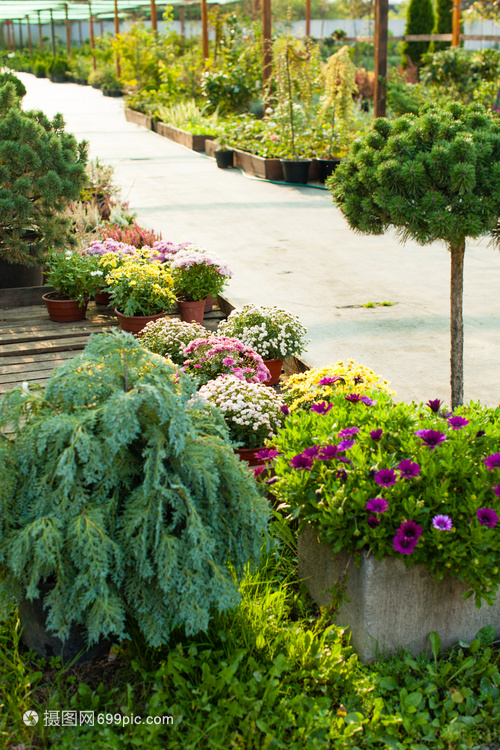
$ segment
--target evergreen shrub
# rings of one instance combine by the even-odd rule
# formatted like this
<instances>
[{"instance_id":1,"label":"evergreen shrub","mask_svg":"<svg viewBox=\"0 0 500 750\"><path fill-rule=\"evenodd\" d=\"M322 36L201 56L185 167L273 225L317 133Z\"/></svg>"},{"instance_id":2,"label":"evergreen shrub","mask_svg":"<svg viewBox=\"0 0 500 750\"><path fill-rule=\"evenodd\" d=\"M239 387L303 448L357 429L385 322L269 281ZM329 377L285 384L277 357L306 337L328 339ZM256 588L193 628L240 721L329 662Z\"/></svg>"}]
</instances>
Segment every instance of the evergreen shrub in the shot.
<instances>
[{"instance_id":1,"label":"evergreen shrub","mask_svg":"<svg viewBox=\"0 0 500 750\"><path fill-rule=\"evenodd\" d=\"M139 629L151 647L167 642L172 628L183 625L187 635L206 629L213 608L222 611L239 603L238 580L249 560L257 560L267 532L269 509L247 467L235 457L224 422L218 411L193 398L193 381L160 356L144 350L129 333L113 332L93 336L84 351L54 372L45 389L25 384L7 393L0 403L0 601L5 605L10 596L35 598L43 581L51 578L55 584L45 599L48 627L64 639L74 623L87 627L89 645L103 636L127 637L131 627Z\"/></svg>"}]
</instances>

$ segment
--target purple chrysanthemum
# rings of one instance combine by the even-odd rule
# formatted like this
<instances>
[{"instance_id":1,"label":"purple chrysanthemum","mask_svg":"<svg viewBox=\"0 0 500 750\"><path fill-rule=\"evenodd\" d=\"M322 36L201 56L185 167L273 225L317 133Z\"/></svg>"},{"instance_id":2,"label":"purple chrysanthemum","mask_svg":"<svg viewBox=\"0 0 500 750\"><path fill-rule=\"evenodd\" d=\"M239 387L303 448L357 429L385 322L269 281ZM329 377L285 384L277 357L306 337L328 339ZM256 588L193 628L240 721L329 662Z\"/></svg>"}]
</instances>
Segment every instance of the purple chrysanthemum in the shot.
<instances>
[{"instance_id":1,"label":"purple chrysanthemum","mask_svg":"<svg viewBox=\"0 0 500 750\"><path fill-rule=\"evenodd\" d=\"M370 515L367 520L367 522L370 528L374 528L378 526L381 522L381 519L376 516L372 515Z\"/></svg>"},{"instance_id":2,"label":"purple chrysanthemum","mask_svg":"<svg viewBox=\"0 0 500 750\"><path fill-rule=\"evenodd\" d=\"M364 508L372 513L377 513L377 514L385 512L388 509L389 505L388 501L385 498L377 497L369 500Z\"/></svg>"},{"instance_id":3,"label":"purple chrysanthemum","mask_svg":"<svg viewBox=\"0 0 500 750\"><path fill-rule=\"evenodd\" d=\"M429 446L432 450L436 448L440 443L444 442L447 438L445 434L435 430L419 430L415 432L416 436L422 439L425 444Z\"/></svg>"},{"instance_id":4,"label":"purple chrysanthemum","mask_svg":"<svg viewBox=\"0 0 500 750\"><path fill-rule=\"evenodd\" d=\"M438 412L442 402L440 399L435 399L433 400L429 400L426 404L431 410L432 412L436 413Z\"/></svg>"},{"instance_id":5,"label":"purple chrysanthemum","mask_svg":"<svg viewBox=\"0 0 500 750\"><path fill-rule=\"evenodd\" d=\"M295 469L302 470L310 470L314 462L314 458L306 456L301 453L293 457L290 462L290 466Z\"/></svg>"},{"instance_id":6,"label":"purple chrysanthemum","mask_svg":"<svg viewBox=\"0 0 500 750\"><path fill-rule=\"evenodd\" d=\"M402 537L398 535L393 537L393 546L396 551L402 554L412 554L419 540L415 541L406 537Z\"/></svg>"},{"instance_id":7,"label":"purple chrysanthemum","mask_svg":"<svg viewBox=\"0 0 500 750\"><path fill-rule=\"evenodd\" d=\"M376 405L377 403L378 402L371 399L367 396L362 396L360 400L366 405L370 406L372 405Z\"/></svg>"},{"instance_id":8,"label":"purple chrysanthemum","mask_svg":"<svg viewBox=\"0 0 500 750\"><path fill-rule=\"evenodd\" d=\"M494 494L498 497L500 497L500 484L496 484L498 485L493 486L493 489L492 487Z\"/></svg>"},{"instance_id":9,"label":"purple chrysanthemum","mask_svg":"<svg viewBox=\"0 0 500 750\"><path fill-rule=\"evenodd\" d=\"M313 404L310 408L310 410L319 414L323 415L327 413L333 408L333 404L329 403L328 404L324 401L316 404Z\"/></svg>"},{"instance_id":10,"label":"purple chrysanthemum","mask_svg":"<svg viewBox=\"0 0 500 750\"><path fill-rule=\"evenodd\" d=\"M318 459L326 461L336 458L338 451L338 447L335 445L327 445L321 447L318 455Z\"/></svg>"},{"instance_id":11,"label":"purple chrysanthemum","mask_svg":"<svg viewBox=\"0 0 500 750\"><path fill-rule=\"evenodd\" d=\"M394 469L381 469L376 473L374 478L376 483L381 486L388 487L394 485L397 481L397 477Z\"/></svg>"},{"instance_id":12,"label":"purple chrysanthemum","mask_svg":"<svg viewBox=\"0 0 500 750\"><path fill-rule=\"evenodd\" d=\"M452 519L448 516L443 514L439 514L434 516L432 520L432 524L435 529L448 531L452 529L453 527Z\"/></svg>"},{"instance_id":13,"label":"purple chrysanthemum","mask_svg":"<svg viewBox=\"0 0 500 750\"><path fill-rule=\"evenodd\" d=\"M344 397L345 399L346 400L355 403L360 402L361 398L360 394L354 393L352 393Z\"/></svg>"},{"instance_id":14,"label":"purple chrysanthemum","mask_svg":"<svg viewBox=\"0 0 500 750\"><path fill-rule=\"evenodd\" d=\"M355 427L348 428L341 430L338 434L338 438L342 439L345 438L353 437L355 434L359 433L360 429L358 427L354 426Z\"/></svg>"},{"instance_id":15,"label":"purple chrysanthemum","mask_svg":"<svg viewBox=\"0 0 500 750\"><path fill-rule=\"evenodd\" d=\"M318 381L318 385L332 385L339 381L343 380L340 376L336 376L332 377L327 376Z\"/></svg>"},{"instance_id":16,"label":"purple chrysanthemum","mask_svg":"<svg viewBox=\"0 0 500 750\"><path fill-rule=\"evenodd\" d=\"M260 458L262 460L267 461L271 461L278 455L278 451L274 449L269 448L265 448L255 453L256 457Z\"/></svg>"},{"instance_id":17,"label":"purple chrysanthemum","mask_svg":"<svg viewBox=\"0 0 500 750\"><path fill-rule=\"evenodd\" d=\"M418 476L422 468L416 463L408 459L403 459L397 466L398 469L402 478L412 478Z\"/></svg>"},{"instance_id":18,"label":"purple chrysanthemum","mask_svg":"<svg viewBox=\"0 0 500 750\"><path fill-rule=\"evenodd\" d=\"M371 439L375 441L379 441L381 438L383 434L383 430L381 429L378 429L371 431L370 434Z\"/></svg>"},{"instance_id":19,"label":"purple chrysanthemum","mask_svg":"<svg viewBox=\"0 0 500 750\"><path fill-rule=\"evenodd\" d=\"M423 532L423 528L418 524L412 520L409 520L401 524L400 528L396 532L397 536L406 538L414 541L415 545Z\"/></svg>"},{"instance_id":20,"label":"purple chrysanthemum","mask_svg":"<svg viewBox=\"0 0 500 750\"><path fill-rule=\"evenodd\" d=\"M447 420L450 425L454 430L461 429L467 425L468 423L469 425L469 420L459 416L455 416L448 418L448 420Z\"/></svg>"},{"instance_id":21,"label":"purple chrysanthemum","mask_svg":"<svg viewBox=\"0 0 500 750\"><path fill-rule=\"evenodd\" d=\"M488 526L489 528L493 528L499 520L497 513L493 509L487 508L481 508L476 511L478 520L481 525Z\"/></svg>"},{"instance_id":22,"label":"purple chrysanthemum","mask_svg":"<svg viewBox=\"0 0 500 750\"><path fill-rule=\"evenodd\" d=\"M337 446L339 451L344 451L349 449L354 445L356 444L356 441L351 439L345 439L340 442Z\"/></svg>"},{"instance_id":23,"label":"purple chrysanthemum","mask_svg":"<svg viewBox=\"0 0 500 750\"><path fill-rule=\"evenodd\" d=\"M492 470L496 468L500 468L500 454L496 453L490 455L485 458L484 463L488 470Z\"/></svg>"},{"instance_id":24,"label":"purple chrysanthemum","mask_svg":"<svg viewBox=\"0 0 500 750\"><path fill-rule=\"evenodd\" d=\"M308 458L314 458L318 455L320 448L321 447L317 445L313 445L303 450L302 455L307 457Z\"/></svg>"}]
</instances>

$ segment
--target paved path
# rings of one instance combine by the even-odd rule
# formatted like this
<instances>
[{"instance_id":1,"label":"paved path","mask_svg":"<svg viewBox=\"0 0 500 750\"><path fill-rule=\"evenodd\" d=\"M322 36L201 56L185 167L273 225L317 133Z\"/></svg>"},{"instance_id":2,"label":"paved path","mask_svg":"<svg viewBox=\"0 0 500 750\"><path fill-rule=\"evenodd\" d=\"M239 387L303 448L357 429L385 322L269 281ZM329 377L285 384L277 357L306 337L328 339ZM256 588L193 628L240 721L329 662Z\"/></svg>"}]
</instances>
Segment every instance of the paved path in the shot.
<instances>
[{"instance_id":1,"label":"paved path","mask_svg":"<svg viewBox=\"0 0 500 750\"><path fill-rule=\"evenodd\" d=\"M122 100L103 97L100 91L74 84L55 84L28 74L20 74L28 89L24 107L44 110L49 116L62 111L69 131L90 142L90 155L112 165L124 199L128 199L142 224L160 231L165 239L193 241L223 257L235 272L226 294L238 307L249 302L284 307L297 313L312 338L305 358L317 367L345 358L354 358L389 380L402 400L441 398L449 403L449 256L444 246L438 243L423 248L411 242L401 247L390 233L380 238L354 234L333 204L327 191L315 188L275 185L247 177L238 170L218 170L211 159L192 152L124 119ZM469 243L466 253L464 303L465 335L465 398L494 406L500 403L500 298L498 292L500 276L500 256L484 241ZM359 307L368 302L392 301L394 306L370 308Z\"/></svg>"}]
</instances>

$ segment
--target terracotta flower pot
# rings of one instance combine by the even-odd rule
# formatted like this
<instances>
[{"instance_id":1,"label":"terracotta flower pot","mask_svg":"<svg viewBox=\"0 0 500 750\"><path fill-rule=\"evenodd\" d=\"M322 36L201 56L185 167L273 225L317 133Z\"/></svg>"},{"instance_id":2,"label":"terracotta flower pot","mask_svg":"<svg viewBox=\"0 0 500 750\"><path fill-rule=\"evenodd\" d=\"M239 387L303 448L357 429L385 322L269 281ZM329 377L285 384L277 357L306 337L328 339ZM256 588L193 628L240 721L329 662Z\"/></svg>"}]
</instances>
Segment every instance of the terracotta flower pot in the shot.
<instances>
[{"instance_id":1,"label":"terracotta flower pot","mask_svg":"<svg viewBox=\"0 0 500 750\"><path fill-rule=\"evenodd\" d=\"M101 305L110 306L111 300L111 294L108 292L100 291L95 293L94 297L95 303Z\"/></svg>"},{"instance_id":2,"label":"terracotta flower pot","mask_svg":"<svg viewBox=\"0 0 500 750\"><path fill-rule=\"evenodd\" d=\"M85 319L88 302L87 299L81 307L76 300L66 299L57 299L56 292L51 292L42 296L46 306L50 319L56 322L72 322Z\"/></svg>"},{"instance_id":3,"label":"terracotta flower pot","mask_svg":"<svg viewBox=\"0 0 500 750\"><path fill-rule=\"evenodd\" d=\"M215 298L209 295L205 299L204 312L206 313L211 311L215 302Z\"/></svg>"},{"instance_id":4,"label":"terracotta flower pot","mask_svg":"<svg viewBox=\"0 0 500 750\"><path fill-rule=\"evenodd\" d=\"M264 363L270 372L270 378L263 383L266 385L271 386L277 384L279 381L283 365L283 359L264 359Z\"/></svg>"},{"instance_id":5,"label":"terracotta flower pot","mask_svg":"<svg viewBox=\"0 0 500 750\"><path fill-rule=\"evenodd\" d=\"M235 453L239 456L240 460L247 462L250 467L259 466L265 464L264 460L256 456L255 454L260 451L263 450L264 446L262 446L252 449L242 448L238 449L234 449Z\"/></svg>"},{"instance_id":6,"label":"terracotta flower pot","mask_svg":"<svg viewBox=\"0 0 500 750\"><path fill-rule=\"evenodd\" d=\"M203 320L205 308L205 299L201 300L193 300L189 301L178 299L179 312L181 321L190 323L191 322L195 322L203 324Z\"/></svg>"},{"instance_id":7,"label":"terracotta flower pot","mask_svg":"<svg viewBox=\"0 0 500 750\"><path fill-rule=\"evenodd\" d=\"M166 312L162 312L154 315L146 316L125 316L115 308L114 312L117 316L122 330L133 333L134 335L138 333L150 322L155 321L165 316Z\"/></svg>"}]
</instances>

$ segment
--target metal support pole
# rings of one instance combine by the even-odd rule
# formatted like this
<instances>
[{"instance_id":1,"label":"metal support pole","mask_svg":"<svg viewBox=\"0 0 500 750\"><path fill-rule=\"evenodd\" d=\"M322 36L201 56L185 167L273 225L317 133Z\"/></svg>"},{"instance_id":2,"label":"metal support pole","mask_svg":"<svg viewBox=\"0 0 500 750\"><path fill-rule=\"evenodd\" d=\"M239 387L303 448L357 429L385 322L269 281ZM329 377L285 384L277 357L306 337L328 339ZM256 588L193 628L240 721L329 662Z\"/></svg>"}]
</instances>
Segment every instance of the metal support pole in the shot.
<instances>
[{"instance_id":1,"label":"metal support pole","mask_svg":"<svg viewBox=\"0 0 500 750\"><path fill-rule=\"evenodd\" d=\"M115 39L119 34L119 22L118 9L117 0L114 0L114 27ZM116 59L116 70L117 78L120 78L121 72L120 58L117 54Z\"/></svg>"},{"instance_id":2,"label":"metal support pole","mask_svg":"<svg viewBox=\"0 0 500 750\"><path fill-rule=\"evenodd\" d=\"M201 13L202 35L202 51L203 59L207 60L209 56L208 29L208 24L207 1L205 0L201 0Z\"/></svg>"},{"instance_id":3,"label":"metal support pole","mask_svg":"<svg viewBox=\"0 0 500 750\"><path fill-rule=\"evenodd\" d=\"M93 24L93 20L92 13L91 4L89 1L89 31L92 54L93 68L95 72L97 65L96 66L95 47L94 31Z\"/></svg>"},{"instance_id":4,"label":"metal support pole","mask_svg":"<svg viewBox=\"0 0 500 750\"><path fill-rule=\"evenodd\" d=\"M376 0L375 5L375 52L374 69L375 75L374 98L374 118L381 117L386 117L386 87L387 65L388 39L388 0Z\"/></svg>"},{"instance_id":5,"label":"metal support pole","mask_svg":"<svg viewBox=\"0 0 500 750\"><path fill-rule=\"evenodd\" d=\"M41 15L41 11L37 11L38 15L38 22L39 42L40 50L43 51L43 36L42 32Z\"/></svg>"},{"instance_id":6,"label":"metal support pole","mask_svg":"<svg viewBox=\"0 0 500 750\"><path fill-rule=\"evenodd\" d=\"M33 53L32 44L31 28L29 19L29 15L25 16L27 22L28 42L29 51L30 57L31 57Z\"/></svg>"},{"instance_id":7,"label":"metal support pole","mask_svg":"<svg viewBox=\"0 0 500 750\"><path fill-rule=\"evenodd\" d=\"M5 20L5 25L7 29L7 46L9 53L11 50L11 37L10 24L11 24L10 20Z\"/></svg>"},{"instance_id":8,"label":"metal support pole","mask_svg":"<svg viewBox=\"0 0 500 750\"><path fill-rule=\"evenodd\" d=\"M71 58L71 25L69 20L68 11L68 5L66 2L65 6L65 20L66 36L67 56L68 62Z\"/></svg>"},{"instance_id":9,"label":"metal support pole","mask_svg":"<svg viewBox=\"0 0 500 750\"><path fill-rule=\"evenodd\" d=\"M21 53L23 50L23 44L22 25L22 19L19 19L18 21L19 29L19 33L20 49Z\"/></svg>"},{"instance_id":10,"label":"metal support pole","mask_svg":"<svg viewBox=\"0 0 500 750\"><path fill-rule=\"evenodd\" d=\"M55 32L53 16L53 11L51 7L50 12L50 29L51 39L52 53L55 58L56 55L56 51Z\"/></svg>"}]
</instances>

